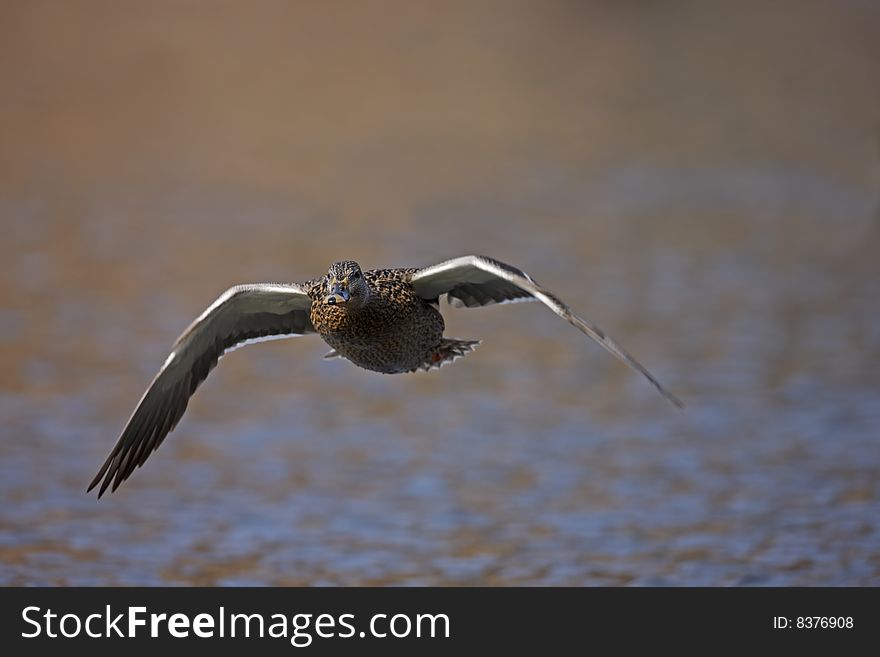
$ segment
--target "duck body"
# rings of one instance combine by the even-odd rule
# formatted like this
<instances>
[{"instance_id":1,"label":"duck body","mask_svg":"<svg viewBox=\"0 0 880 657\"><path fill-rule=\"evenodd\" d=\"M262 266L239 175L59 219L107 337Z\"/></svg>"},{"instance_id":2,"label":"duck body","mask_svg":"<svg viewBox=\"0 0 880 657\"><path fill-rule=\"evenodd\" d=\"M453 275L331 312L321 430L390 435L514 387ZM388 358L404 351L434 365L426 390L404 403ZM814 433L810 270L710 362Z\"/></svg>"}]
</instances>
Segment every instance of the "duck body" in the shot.
<instances>
[{"instance_id":1,"label":"duck body","mask_svg":"<svg viewBox=\"0 0 880 657\"><path fill-rule=\"evenodd\" d=\"M429 369L447 360L443 358L445 325L436 303L419 297L408 278L416 270L408 269L364 270L363 277L369 289L369 296L361 306L350 303L330 304L325 302L328 291L323 280L313 283L308 292L313 301L310 311L310 320L315 330L333 350L327 357L340 356L365 369L386 374L411 372L420 369Z\"/></svg>"}]
</instances>

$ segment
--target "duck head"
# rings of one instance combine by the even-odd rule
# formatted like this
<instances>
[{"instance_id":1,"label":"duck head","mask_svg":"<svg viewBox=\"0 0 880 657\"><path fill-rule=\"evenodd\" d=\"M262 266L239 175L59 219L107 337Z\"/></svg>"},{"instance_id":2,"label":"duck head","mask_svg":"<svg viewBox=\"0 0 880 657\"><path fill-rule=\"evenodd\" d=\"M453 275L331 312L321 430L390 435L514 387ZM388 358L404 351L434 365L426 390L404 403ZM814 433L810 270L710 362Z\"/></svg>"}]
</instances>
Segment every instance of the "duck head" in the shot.
<instances>
[{"instance_id":1,"label":"duck head","mask_svg":"<svg viewBox=\"0 0 880 657\"><path fill-rule=\"evenodd\" d=\"M355 261L341 261L333 264L329 269L326 279L326 293L322 302L328 305L343 305L349 308L360 308L368 301L370 291L360 266Z\"/></svg>"}]
</instances>

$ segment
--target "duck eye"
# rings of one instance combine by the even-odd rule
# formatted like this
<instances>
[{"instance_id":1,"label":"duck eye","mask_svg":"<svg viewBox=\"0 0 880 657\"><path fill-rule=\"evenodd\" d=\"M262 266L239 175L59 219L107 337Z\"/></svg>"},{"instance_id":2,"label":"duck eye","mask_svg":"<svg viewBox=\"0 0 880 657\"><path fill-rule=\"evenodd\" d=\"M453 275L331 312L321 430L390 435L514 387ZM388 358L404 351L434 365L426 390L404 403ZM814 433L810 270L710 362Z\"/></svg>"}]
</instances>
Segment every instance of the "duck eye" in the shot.
<instances>
[{"instance_id":1,"label":"duck eye","mask_svg":"<svg viewBox=\"0 0 880 657\"><path fill-rule=\"evenodd\" d=\"M359 279L361 276L360 272L357 271L351 274L351 278L355 280Z\"/></svg>"}]
</instances>

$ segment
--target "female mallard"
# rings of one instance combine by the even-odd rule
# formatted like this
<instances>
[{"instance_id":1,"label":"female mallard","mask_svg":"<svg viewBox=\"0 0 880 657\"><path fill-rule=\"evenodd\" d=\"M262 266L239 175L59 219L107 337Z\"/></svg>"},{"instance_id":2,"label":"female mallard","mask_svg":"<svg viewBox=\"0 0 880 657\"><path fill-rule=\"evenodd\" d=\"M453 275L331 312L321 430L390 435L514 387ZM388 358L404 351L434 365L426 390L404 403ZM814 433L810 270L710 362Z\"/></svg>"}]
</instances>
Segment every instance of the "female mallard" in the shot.
<instances>
[{"instance_id":1,"label":"female mallard","mask_svg":"<svg viewBox=\"0 0 880 657\"><path fill-rule=\"evenodd\" d=\"M112 482L112 491L149 457L183 416L189 398L225 352L251 342L317 333L334 349L324 357L343 357L362 368L387 374L429 370L469 353L480 341L443 338L444 322L439 310L439 297L445 293L450 304L471 307L516 301L539 300L650 381L663 396L680 408L683 404L657 381L643 366L595 326L576 315L563 302L521 270L488 257L468 255L422 269L408 268L363 271L355 261L333 263L326 276L300 284L255 284L234 286L225 292L184 331L134 411L122 433L88 490L100 483L99 498Z\"/></svg>"}]
</instances>

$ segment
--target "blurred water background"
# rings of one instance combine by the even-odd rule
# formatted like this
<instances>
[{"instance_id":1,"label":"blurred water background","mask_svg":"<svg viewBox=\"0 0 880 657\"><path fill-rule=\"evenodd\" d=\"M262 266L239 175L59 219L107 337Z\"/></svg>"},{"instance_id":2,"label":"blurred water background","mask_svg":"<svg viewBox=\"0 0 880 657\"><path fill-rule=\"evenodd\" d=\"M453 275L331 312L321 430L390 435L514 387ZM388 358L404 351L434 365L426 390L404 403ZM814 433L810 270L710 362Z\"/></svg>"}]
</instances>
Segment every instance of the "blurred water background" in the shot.
<instances>
[{"instance_id":1,"label":"blurred water background","mask_svg":"<svg viewBox=\"0 0 880 657\"><path fill-rule=\"evenodd\" d=\"M302 585L880 585L880 64L880 2L801 2L450 2L6 1L0 14L0 585L280 584ZM680 414L644 382L539 304L446 311L448 335L485 340L474 354L430 375L381 376L321 357L327 347L315 337L256 345L227 356L194 398L179 428L118 492L98 501L84 490L178 333L225 288L239 282L305 280L345 257L369 267L421 266L474 251L521 266L625 345L688 404Z\"/></svg>"}]
</instances>

